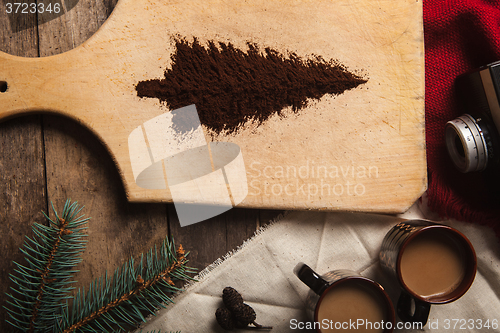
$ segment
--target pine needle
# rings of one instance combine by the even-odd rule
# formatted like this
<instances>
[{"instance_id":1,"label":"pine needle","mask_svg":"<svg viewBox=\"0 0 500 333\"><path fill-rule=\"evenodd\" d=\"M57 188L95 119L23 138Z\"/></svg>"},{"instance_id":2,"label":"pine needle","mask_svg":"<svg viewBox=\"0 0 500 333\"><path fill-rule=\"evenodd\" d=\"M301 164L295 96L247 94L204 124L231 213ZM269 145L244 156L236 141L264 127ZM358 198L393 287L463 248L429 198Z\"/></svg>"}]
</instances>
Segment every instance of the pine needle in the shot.
<instances>
[{"instance_id":1,"label":"pine needle","mask_svg":"<svg viewBox=\"0 0 500 333\"><path fill-rule=\"evenodd\" d=\"M45 217L49 222L49 227L36 223L32 227L34 238L27 237L21 250L25 255L27 266L15 262L15 274L10 274L10 279L14 282L15 286L11 288L12 294L7 294L10 307L5 307L10 317L9 324L25 332L52 332L61 312L61 303L73 289L71 278L76 271L71 269L81 261L80 255L85 246L84 233L88 219L78 215L82 210L77 203L66 200L61 217L51 205L56 219L51 219L44 213Z\"/></svg>"},{"instance_id":2,"label":"pine needle","mask_svg":"<svg viewBox=\"0 0 500 333\"><path fill-rule=\"evenodd\" d=\"M187 266L187 254L181 245L176 249L174 242L166 238L158 250L156 246L145 255L141 256L139 264L135 265L133 257L114 272L110 279L108 273L92 282L86 291L83 287L72 297L73 274L78 271L73 268L82 261L80 256L85 248L84 232L88 219L79 215L82 209L77 204L67 200L60 216L52 206L55 218L51 219L44 213L50 225L46 226L35 223L33 228L34 238L27 238L22 249L27 265L15 264L16 268L10 277L15 286L11 288L13 294L7 294L9 307L5 307L10 317L9 323L14 327L24 332L55 332L62 333L79 332L114 333L137 327L140 322L146 322L146 317L154 315L157 310L173 303L172 296L182 290L176 286L176 282L193 280L188 274L195 273L194 269Z\"/></svg>"},{"instance_id":3,"label":"pine needle","mask_svg":"<svg viewBox=\"0 0 500 333\"><path fill-rule=\"evenodd\" d=\"M106 275L94 281L90 286L87 292L80 290L71 304L67 304L63 312L61 329L61 333L78 332L110 332L119 329L123 330L134 327L141 322L145 322L148 315L154 314L159 309L173 302L169 296L182 290L175 286L174 280L183 281L192 279L186 274L195 273L193 269L186 266L187 260L187 254L180 245L176 252L174 242L166 238L158 251L155 247L146 254L146 261L142 255L139 265L135 266L133 257L120 268L116 270L111 279Z\"/></svg>"}]
</instances>

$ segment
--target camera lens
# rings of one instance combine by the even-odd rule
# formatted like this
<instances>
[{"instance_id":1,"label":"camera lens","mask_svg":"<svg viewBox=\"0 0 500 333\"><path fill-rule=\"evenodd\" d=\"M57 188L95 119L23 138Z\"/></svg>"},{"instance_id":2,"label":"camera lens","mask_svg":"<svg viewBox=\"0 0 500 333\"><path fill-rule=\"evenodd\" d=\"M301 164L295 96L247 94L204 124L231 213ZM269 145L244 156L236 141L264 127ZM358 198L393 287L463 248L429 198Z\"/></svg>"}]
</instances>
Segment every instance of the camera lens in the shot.
<instances>
[{"instance_id":1,"label":"camera lens","mask_svg":"<svg viewBox=\"0 0 500 333\"><path fill-rule=\"evenodd\" d=\"M484 137L483 132L479 124L480 119L476 119L469 114L465 114L460 117L446 123L446 144L448 152L455 166L462 172L466 173L476 171L481 171L485 169L488 163L488 157L487 144Z\"/></svg>"}]
</instances>

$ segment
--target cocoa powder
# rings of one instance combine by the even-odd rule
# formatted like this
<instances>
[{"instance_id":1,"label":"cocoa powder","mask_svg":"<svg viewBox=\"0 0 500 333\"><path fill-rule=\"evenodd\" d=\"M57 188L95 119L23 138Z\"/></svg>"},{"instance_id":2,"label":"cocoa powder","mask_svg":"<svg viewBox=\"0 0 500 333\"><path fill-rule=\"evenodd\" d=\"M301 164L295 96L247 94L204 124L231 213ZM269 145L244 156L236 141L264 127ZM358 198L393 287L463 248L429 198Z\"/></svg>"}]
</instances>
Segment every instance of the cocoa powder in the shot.
<instances>
[{"instance_id":1,"label":"cocoa powder","mask_svg":"<svg viewBox=\"0 0 500 333\"><path fill-rule=\"evenodd\" d=\"M205 47L196 39L189 43L186 39L178 38L175 42L176 50L171 57L172 63L171 68L165 70L163 78L153 79L139 82L136 86L137 96L142 97L157 98L168 106L171 110L195 103L202 124L216 133L226 132L230 134L236 132L248 121L254 121L259 125L275 114L282 116L283 108L290 107L296 113L306 105L309 99L317 100L326 94L337 95L368 81L347 71L345 67L333 60L327 61L317 55L307 59L299 58L294 52L285 56L270 48L261 49L253 43L247 43L248 50L244 51L234 47L231 43L209 41Z\"/></svg>"}]
</instances>

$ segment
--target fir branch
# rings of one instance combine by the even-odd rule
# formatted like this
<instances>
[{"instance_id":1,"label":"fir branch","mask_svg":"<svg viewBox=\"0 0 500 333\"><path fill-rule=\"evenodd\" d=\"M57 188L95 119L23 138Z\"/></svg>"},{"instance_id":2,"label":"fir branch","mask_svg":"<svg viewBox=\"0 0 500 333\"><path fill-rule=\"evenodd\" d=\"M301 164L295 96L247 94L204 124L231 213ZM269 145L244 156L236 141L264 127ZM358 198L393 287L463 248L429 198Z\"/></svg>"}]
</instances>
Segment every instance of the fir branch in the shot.
<instances>
[{"instance_id":1,"label":"fir branch","mask_svg":"<svg viewBox=\"0 0 500 333\"><path fill-rule=\"evenodd\" d=\"M68 200L65 205L61 216L54 210L55 220L44 214L49 222L48 226L33 224L34 238L26 238L24 247L20 249L25 255L27 266L16 263L15 274L9 275L16 286L11 288L16 296L8 294L8 302L12 307L7 309L11 319L8 323L24 332L119 332L124 330L126 326L136 326L140 322L146 322L145 317L173 302L170 296L181 290L174 283L193 279L187 274L194 273L193 269L186 266L188 253L180 246L176 251L173 241L165 240L159 250L155 247L141 257L139 265L135 267L133 258L116 270L111 280L107 274L91 283L87 293L81 288L74 297L69 294L73 291L71 276L75 273L74 266L81 262L80 254L85 249L84 232L88 219L78 215L82 208Z\"/></svg>"},{"instance_id":2,"label":"fir branch","mask_svg":"<svg viewBox=\"0 0 500 333\"><path fill-rule=\"evenodd\" d=\"M6 307L10 317L9 324L25 332L36 332L42 330L51 331L57 321L61 302L64 298L69 298L68 294L74 288L70 286L72 282L71 277L76 271L72 268L81 261L80 254L85 249L84 230L89 219L78 215L82 209L76 204L67 199L60 217L52 204L55 220L50 219L44 212L45 217L49 222L48 226L36 223L31 227L35 235L32 239L27 237L21 252L26 256L27 266L14 262L17 268L14 274L10 274L10 278L16 285L12 288L13 294L7 294L8 298L7 302L12 307Z\"/></svg>"},{"instance_id":3,"label":"fir branch","mask_svg":"<svg viewBox=\"0 0 500 333\"><path fill-rule=\"evenodd\" d=\"M147 253L146 258L142 255L139 265L135 267L133 257L118 270L116 270L111 281L106 275L92 283L87 293L83 290L79 291L71 305L67 304L64 309L61 324L59 331L64 333L75 332L109 332L119 330L125 330L127 326L135 326L140 322L146 322L145 317L173 302L169 295L177 293L180 289L176 287L174 281L183 281L193 279L186 274L194 273L193 269L186 266L187 262L186 254L181 244L176 252L174 242L169 242L167 237L158 251L156 247Z\"/></svg>"}]
</instances>

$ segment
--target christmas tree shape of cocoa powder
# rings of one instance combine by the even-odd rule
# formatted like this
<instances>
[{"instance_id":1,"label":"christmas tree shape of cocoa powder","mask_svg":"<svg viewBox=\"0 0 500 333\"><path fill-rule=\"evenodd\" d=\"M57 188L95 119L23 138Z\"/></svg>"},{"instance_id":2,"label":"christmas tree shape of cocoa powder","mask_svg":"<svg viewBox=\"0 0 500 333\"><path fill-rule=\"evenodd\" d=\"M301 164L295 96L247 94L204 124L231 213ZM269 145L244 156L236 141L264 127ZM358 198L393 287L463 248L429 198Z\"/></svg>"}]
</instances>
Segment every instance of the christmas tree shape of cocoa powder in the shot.
<instances>
[{"instance_id":1,"label":"christmas tree shape of cocoa powder","mask_svg":"<svg viewBox=\"0 0 500 333\"><path fill-rule=\"evenodd\" d=\"M209 41L206 46L201 45L196 38L192 43L182 39L175 39L176 52L171 56L172 64L170 69L165 70L163 78L138 82L136 86L137 96L142 97L156 98L165 103L172 110L195 103L201 124L216 133L236 133L247 121L253 121L259 125L275 114L281 116L284 109L290 106L294 113L305 107L309 99L318 100L326 94L338 95L368 81L347 71L344 66L334 61L327 61L317 56L310 59L302 59L294 53L285 56L268 47L261 51L257 45L247 42L248 50L242 51L231 44ZM182 132L191 130L183 124L179 124Z\"/></svg>"}]
</instances>

